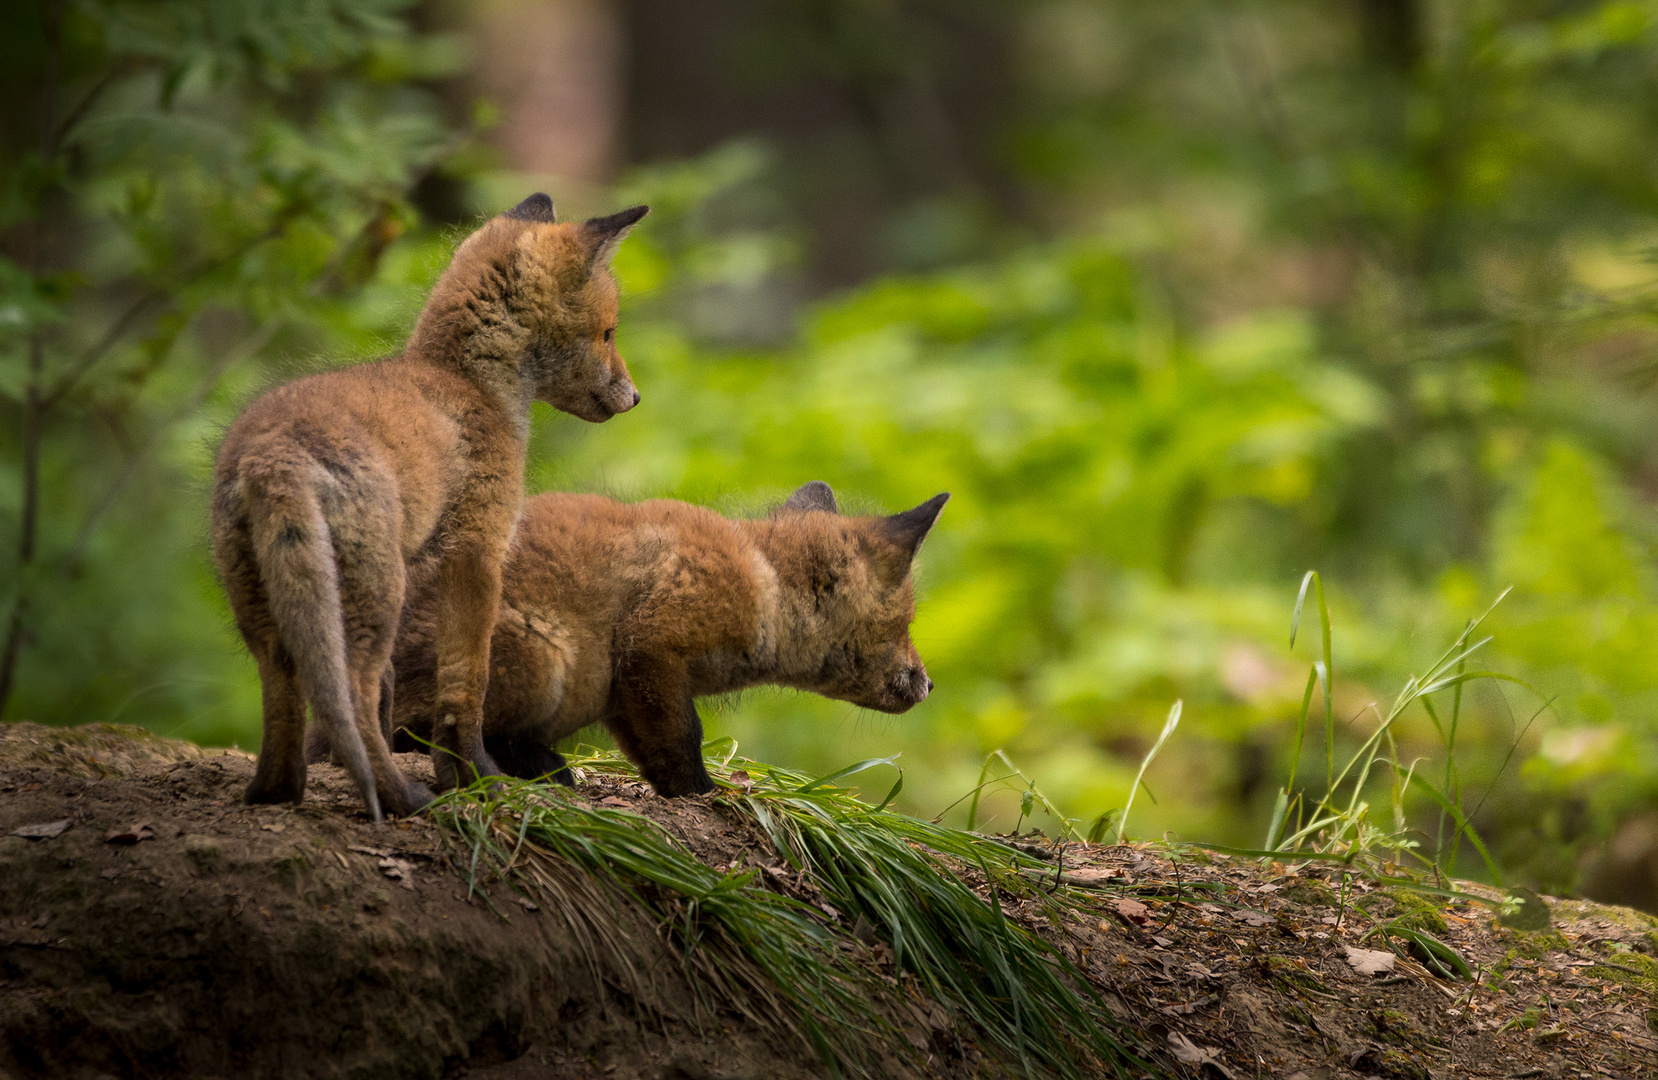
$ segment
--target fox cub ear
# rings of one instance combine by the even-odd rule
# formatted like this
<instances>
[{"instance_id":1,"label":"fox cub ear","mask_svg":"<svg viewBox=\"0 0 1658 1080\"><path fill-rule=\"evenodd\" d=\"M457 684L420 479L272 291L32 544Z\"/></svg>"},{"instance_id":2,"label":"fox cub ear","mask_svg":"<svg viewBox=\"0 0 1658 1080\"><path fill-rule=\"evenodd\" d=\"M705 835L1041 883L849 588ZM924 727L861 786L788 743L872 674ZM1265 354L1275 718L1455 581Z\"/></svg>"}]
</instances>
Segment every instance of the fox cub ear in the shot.
<instances>
[{"instance_id":1,"label":"fox cub ear","mask_svg":"<svg viewBox=\"0 0 1658 1080\"><path fill-rule=\"evenodd\" d=\"M620 243L635 224L649 212L649 207L642 204L608 216L588 219L583 225L582 230L589 247L589 267L608 266Z\"/></svg>"},{"instance_id":2,"label":"fox cub ear","mask_svg":"<svg viewBox=\"0 0 1658 1080\"><path fill-rule=\"evenodd\" d=\"M838 507L834 493L827 483L820 481L813 481L807 483L795 491L783 505L782 510L803 512L810 511L825 511L831 513L838 513Z\"/></svg>"},{"instance_id":3,"label":"fox cub ear","mask_svg":"<svg viewBox=\"0 0 1658 1080\"><path fill-rule=\"evenodd\" d=\"M882 530L887 539L912 558L930 531L950 497L950 493L942 493L912 509L885 518L882 523Z\"/></svg>"},{"instance_id":4,"label":"fox cub ear","mask_svg":"<svg viewBox=\"0 0 1658 1080\"><path fill-rule=\"evenodd\" d=\"M540 223L556 223L556 216L553 202L549 196L543 193L537 193L531 195L510 210L504 212L503 216L509 219Z\"/></svg>"}]
</instances>

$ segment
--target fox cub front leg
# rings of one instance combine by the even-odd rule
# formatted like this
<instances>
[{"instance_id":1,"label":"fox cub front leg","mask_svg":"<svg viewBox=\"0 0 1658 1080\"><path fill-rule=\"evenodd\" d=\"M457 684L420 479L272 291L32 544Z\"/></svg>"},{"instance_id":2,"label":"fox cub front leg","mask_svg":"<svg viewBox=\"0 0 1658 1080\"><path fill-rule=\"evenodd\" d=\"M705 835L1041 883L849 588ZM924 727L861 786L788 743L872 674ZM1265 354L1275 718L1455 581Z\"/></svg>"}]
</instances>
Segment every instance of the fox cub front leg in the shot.
<instances>
[{"instance_id":1,"label":"fox cub front leg","mask_svg":"<svg viewBox=\"0 0 1658 1080\"><path fill-rule=\"evenodd\" d=\"M654 661L640 658L620 666L613 683L613 700L607 725L622 750L661 797L673 797L711 792L715 786L704 765L702 754L703 726L695 707L684 663L673 660Z\"/></svg>"},{"instance_id":2,"label":"fox cub front leg","mask_svg":"<svg viewBox=\"0 0 1658 1080\"><path fill-rule=\"evenodd\" d=\"M503 774L485 747L482 734L484 697L487 687L490 644L499 604L506 533L497 546L465 545L447 553L438 574L437 667L437 705L432 754L437 790L446 790L484 776Z\"/></svg>"}]
</instances>

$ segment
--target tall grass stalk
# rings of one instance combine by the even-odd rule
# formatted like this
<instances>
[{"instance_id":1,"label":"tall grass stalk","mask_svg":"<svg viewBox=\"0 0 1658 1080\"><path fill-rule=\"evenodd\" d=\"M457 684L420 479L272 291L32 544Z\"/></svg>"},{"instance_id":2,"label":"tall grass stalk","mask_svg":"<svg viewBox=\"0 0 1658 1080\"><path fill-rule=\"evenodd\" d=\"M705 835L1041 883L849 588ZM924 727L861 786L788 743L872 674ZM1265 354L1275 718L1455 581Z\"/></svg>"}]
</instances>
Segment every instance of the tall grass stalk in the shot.
<instances>
[{"instance_id":1,"label":"tall grass stalk","mask_svg":"<svg viewBox=\"0 0 1658 1080\"><path fill-rule=\"evenodd\" d=\"M1474 636L1506 591L1464 629L1423 675L1410 677L1388 707L1378 711L1378 723L1354 753L1336 769L1330 673L1333 669L1329 612L1319 574L1310 570L1302 581L1291 622L1290 640L1293 647L1309 588L1317 597L1321 652L1312 665L1297 724L1290 779L1278 794L1261 855L1304 854L1336 855L1346 861L1383 855L1389 863L1410 854L1438 871L1448 848L1453 861L1464 836L1479 854L1494 882L1502 882L1501 872L1463 810L1461 781L1455 758L1463 687L1474 680L1504 681L1528 688L1522 681L1500 672L1469 668L1469 661L1491 638ZM1447 759L1442 786L1435 786L1411 763L1401 762L1392 729L1411 706L1420 703L1443 741ZM1315 683L1324 689L1327 775L1324 794L1312 803L1295 786L1295 775L1310 718ZM1405 796L1414 788L1440 808L1442 821L1454 826L1448 846L1441 825L1432 859L1419 855L1404 813ZM1364 796L1377 766L1391 769L1392 829L1379 827ZM1441 720L1431 696L1447 689L1453 694L1448 722Z\"/></svg>"},{"instance_id":2,"label":"tall grass stalk","mask_svg":"<svg viewBox=\"0 0 1658 1080\"><path fill-rule=\"evenodd\" d=\"M1168 739L1175 731L1180 721L1183 705L1182 700L1177 700L1171 708L1164 725L1158 737L1142 759L1118 823L1116 838L1118 844L1125 843L1128 818L1138 790L1142 783L1145 772Z\"/></svg>"}]
</instances>

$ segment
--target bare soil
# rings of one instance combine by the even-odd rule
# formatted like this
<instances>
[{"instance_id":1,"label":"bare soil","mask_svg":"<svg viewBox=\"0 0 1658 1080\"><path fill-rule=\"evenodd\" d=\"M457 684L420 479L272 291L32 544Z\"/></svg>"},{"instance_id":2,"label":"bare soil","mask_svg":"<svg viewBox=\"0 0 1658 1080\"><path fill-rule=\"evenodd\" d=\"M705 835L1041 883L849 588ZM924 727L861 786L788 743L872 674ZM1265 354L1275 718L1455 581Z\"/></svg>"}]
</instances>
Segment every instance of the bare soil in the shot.
<instances>
[{"instance_id":1,"label":"bare soil","mask_svg":"<svg viewBox=\"0 0 1658 1080\"><path fill-rule=\"evenodd\" d=\"M126 727L0 728L0 1077L472 1077L491 1080L794 1077L826 1074L810 1051L726 1013L699 1012L670 949L661 946L655 1002L647 1006L587 964L559 913L531 908L505 887L471 897L454 849L422 819L372 826L342 771L315 765L303 806L243 807L239 798L253 771L251 754L205 750ZM1651 1077L1658 1074L1658 920L1634 910L1546 898L1552 925L1532 933L1502 928L1480 903L1438 904L1329 872L1148 847L1061 845L1009 837L1051 863L1056 879L1088 890L1087 912L1057 924L1034 902L1012 913L1075 961L1127 1027L1166 1051L1167 1074L1243 1078ZM594 776L579 793L596 804L625 806L658 820L711 866L775 863L754 832L717 797L663 801L638 784ZM1359 974L1347 949L1387 950L1369 931L1400 916L1458 949L1478 979L1441 980L1403 950L1381 974ZM890 1076L1006 1076L996 1059L973 1051L972 1032L930 1031L890 1049ZM399 759L410 776L430 770L420 756Z\"/></svg>"}]
</instances>

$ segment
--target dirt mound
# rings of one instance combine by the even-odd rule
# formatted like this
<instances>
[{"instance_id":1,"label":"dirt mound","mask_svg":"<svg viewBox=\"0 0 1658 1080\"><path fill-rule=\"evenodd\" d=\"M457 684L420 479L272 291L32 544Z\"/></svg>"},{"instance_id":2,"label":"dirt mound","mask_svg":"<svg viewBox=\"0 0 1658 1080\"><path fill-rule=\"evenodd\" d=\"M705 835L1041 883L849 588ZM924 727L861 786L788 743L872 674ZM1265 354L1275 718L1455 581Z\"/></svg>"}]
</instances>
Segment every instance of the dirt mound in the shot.
<instances>
[{"instance_id":1,"label":"dirt mound","mask_svg":"<svg viewBox=\"0 0 1658 1080\"><path fill-rule=\"evenodd\" d=\"M516 1061L502 1076L599 1076L590 1060L614 1067L605 1076L716 1076L728 1067L753 1076L797 1076L817 1068L805 1048L769 1045L736 1025L711 1021L698 1033L641 1013L610 986L597 985L558 921L515 905L497 914L478 895L469 900L434 827L419 819L374 827L342 770L314 765L304 806L246 807L239 803L254 762L245 752L208 752L126 728L52 729L16 724L0 733L0 1073L62 1077L434 1077ZM674 997L676 959L662 950L657 993ZM412 775L429 765L409 754L400 763Z\"/></svg>"},{"instance_id":2,"label":"dirt mound","mask_svg":"<svg viewBox=\"0 0 1658 1080\"><path fill-rule=\"evenodd\" d=\"M793 1077L827 1072L809 1049L695 995L677 954L643 925L633 955L656 955L648 1003L626 979L609 977L566 919L497 882L469 898L463 851L425 820L371 826L343 772L317 766L303 807L243 807L238 800L253 768L250 754L208 751L125 728L52 729L20 724L0 731L0 1076L243 1077ZM1658 1017L1658 920L1626 909L1551 900L1552 925L1529 933L1496 926L1487 907L1464 900L1441 907L1414 893L1315 870L1145 848L1060 845L1010 838L1053 870L1051 884L1085 898L1066 919L1036 900L1000 896L1009 916L1053 944L1087 976L1127 1029L1166 1049L1171 1073L1227 1077L1633 1077L1653 1075ZM582 800L651 816L710 866L773 865L760 837L718 797L665 801L625 778L588 773ZM923 1024L890 1050L887 1076L1004 1075L993 1057L973 1051L974 1038L918 1004ZM1453 948L1476 978L1440 978L1394 939L1366 935L1379 926L1418 930ZM844 927L848 947L883 956L863 925ZM419 776L426 762L406 755L401 766ZM989 892L971 867L961 878ZM962 1053L933 1053L950 1039Z\"/></svg>"}]
</instances>

